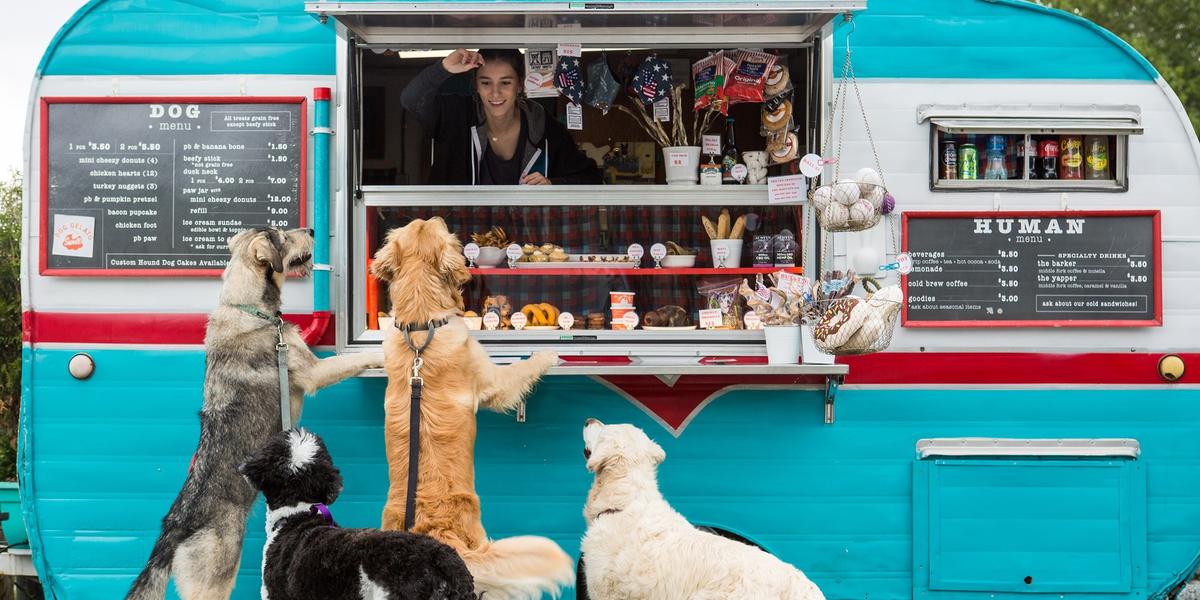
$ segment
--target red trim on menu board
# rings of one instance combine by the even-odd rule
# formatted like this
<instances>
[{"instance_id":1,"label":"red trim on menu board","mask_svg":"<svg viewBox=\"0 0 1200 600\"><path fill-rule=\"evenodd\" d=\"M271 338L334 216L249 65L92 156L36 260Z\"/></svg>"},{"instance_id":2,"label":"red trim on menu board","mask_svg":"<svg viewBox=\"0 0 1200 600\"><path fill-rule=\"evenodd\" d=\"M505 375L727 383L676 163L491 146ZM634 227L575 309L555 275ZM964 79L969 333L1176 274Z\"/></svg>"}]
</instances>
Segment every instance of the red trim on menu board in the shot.
<instances>
[{"instance_id":1,"label":"red trim on menu board","mask_svg":"<svg viewBox=\"0 0 1200 600\"><path fill-rule=\"evenodd\" d=\"M26 311L23 316L26 341L30 343L156 345L203 345L205 332L209 315L201 313L75 313ZM304 330L315 317L312 313L283 314L283 318ZM322 338L312 345L331 346L335 344L335 327L326 327Z\"/></svg>"},{"instance_id":2,"label":"red trim on menu board","mask_svg":"<svg viewBox=\"0 0 1200 600\"><path fill-rule=\"evenodd\" d=\"M1162 298L1162 253L1161 210L1058 210L1054 211L1020 211L988 212L958 211L941 212L937 211L902 212L901 243L902 252L908 252L909 218L938 218L1011 217L1015 218L1098 217L1153 216L1153 247L1155 251L1153 271L1155 298L1155 318L1151 320L1102 320L1098 319L1078 320L979 320L909 321L908 302L904 303L901 310L901 326L913 328L1034 327L1150 327L1163 325ZM904 297L908 298L908 275L901 275L901 281Z\"/></svg>"},{"instance_id":3,"label":"red trim on menu board","mask_svg":"<svg viewBox=\"0 0 1200 600\"><path fill-rule=\"evenodd\" d=\"M307 226L307 155L308 99L304 96L125 96L120 97L44 97L40 99L39 134L40 193L39 198L40 230L42 238L39 243L39 274L49 276L106 277L212 277L221 275L224 269L56 269L48 267L48 247L52 240L48 221L49 161L49 104L128 104L151 103L236 104L299 104L299 158L297 167L299 228Z\"/></svg>"}]
</instances>

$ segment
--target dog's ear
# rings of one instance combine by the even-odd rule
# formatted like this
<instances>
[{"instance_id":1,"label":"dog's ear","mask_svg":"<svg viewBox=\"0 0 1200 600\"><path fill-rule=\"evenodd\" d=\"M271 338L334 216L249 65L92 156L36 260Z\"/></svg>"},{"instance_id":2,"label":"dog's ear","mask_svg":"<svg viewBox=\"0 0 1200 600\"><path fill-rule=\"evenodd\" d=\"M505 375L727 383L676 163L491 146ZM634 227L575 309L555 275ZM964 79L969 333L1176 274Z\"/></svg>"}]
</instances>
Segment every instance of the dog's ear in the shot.
<instances>
[{"instance_id":1,"label":"dog's ear","mask_svg":"<svg viewBox=\"0 0 1200 600\"><path fill-rule=\"evenodd\" d=\"M447 235L446 241L443 248L439 270L447 284L451 287L457 289L469 281L471 277L462 250L461 243L453 233Z\"/></svg>"},{"instance_id":2,"label":"dog's ear","mask_svg":"<svg viewBox=\"0 0 1200 600\"><path fill-rule=\"evenodd\" d=\"M652 441L650 441L650 447L648 455L655 466L659 465L664 461L666 456L663 448Z\"/></svg>"},{"instance_id":3,"label":"dog's ear","mask_svg":"<svg viewBox=\"0 0 1200 600\"><path fill-rule=\"evenodd\" d=\"M374 255L370 269L372 275L381 281L390 282L398 271L401 253L400 242L400 227L388 232L384 243Z\"/></svg>"},{"instance_id":4,"label":"dog's ear","mask_svg":"<svg viewBox=\"0 0 1200 600\"><path fill-rule=\"evenodd\" d=\"M250 248L256 260L263 264L269 265L275 272L280 273L284 272L283 257L280 248L277 244L274 235L270 231L258 233L250 243Z\"/></svg>"}]
</instances>

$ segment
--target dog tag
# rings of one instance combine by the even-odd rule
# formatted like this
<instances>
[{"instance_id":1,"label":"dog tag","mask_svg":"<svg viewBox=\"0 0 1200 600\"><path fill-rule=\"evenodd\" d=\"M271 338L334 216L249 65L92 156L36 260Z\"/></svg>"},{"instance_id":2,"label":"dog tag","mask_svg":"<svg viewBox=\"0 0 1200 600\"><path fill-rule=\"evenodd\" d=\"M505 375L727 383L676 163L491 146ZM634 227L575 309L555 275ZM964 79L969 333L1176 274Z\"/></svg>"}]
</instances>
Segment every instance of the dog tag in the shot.
<instances>
[{"instance_id":1,"label":"dog tag","mask_svg":"<svg viewBox=\"0 0 1200 600\"><path fill-rule=\"evenodd\" d=\"M489 312L483 316L483 324L486 329L490 331L496 330L500 323L500 317L498 313L494 312Z\"/></svg>"},{"instance_id":2,"label":"dog tag","mask_svg":"<svg viewBox=\"0 0 1200 600\"><path fill-rule=\"evenodd\" d=\"M641 244L635 243L628 246L627 255L634 264L635 266L639 266L644 255L644 249Z\"/></svg>"},{"instance_id":3,"label":"dog tag","mask_svg":"<svg viewBox=\"0 0 1200 600\"><path fill-rule=\"evenodd\" d=\"M632 330L636 328L640 321L640 320L636 312L632 312L625 313L622 318L627 330Z\"/></svg>"},{"instance_id":4,"label":"dog tag","mask_svg":"<svg viewBox=\"0 0 1200 600\"><path fill-rule=\"evenodd\" d=\"M573 315L569 312L561 312L558 318L558 325L563 329L568 330L572 328L575 322Z\"/></svg>"},{"instance_id":5,"label":"dog tag","mask_svg":"<svg viewBox=\"0 0 1200 600\"><path fill-rule=\"evenodd\" d=\"M756 330L763 329L764 326L761 319L757 313L753 311L751 311L745 314L744 320L745 326L747 330Z\"/></svg>"},{"instance_id":6,"label":"dog tag","mask_svg":"<svg viewBox=\"0 0 1200 600\"><path fill-rule=\"evenodd\" d=\"M472 242L467 244L463 247L464 256L469 260L469 266L474 267L476 259L479 257L480 251L480 247L476 244Z\"/></svg>"},{"instance_id":7,"label":"dog tag","mask_svg":"<svg viewBox=\"0 0 1200 600\"><path fill-rule=\"evenodd\" d=\"M523 330L527 323L527 318L525 314L520 312L517 312L510 316L510 322L515 330Z\"/></svg>"}]
</instances>

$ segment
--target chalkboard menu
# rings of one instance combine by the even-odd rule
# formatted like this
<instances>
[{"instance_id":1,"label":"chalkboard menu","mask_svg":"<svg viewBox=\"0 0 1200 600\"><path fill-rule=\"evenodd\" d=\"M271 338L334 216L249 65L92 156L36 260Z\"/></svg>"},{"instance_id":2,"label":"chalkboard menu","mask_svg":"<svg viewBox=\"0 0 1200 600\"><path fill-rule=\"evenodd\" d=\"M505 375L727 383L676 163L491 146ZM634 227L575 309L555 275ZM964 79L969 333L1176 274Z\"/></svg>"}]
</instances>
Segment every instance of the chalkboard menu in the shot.
<instances>
[{"instance_id":1,"label":"chalkboard menu","mask_svg":"<svg viewBox=\"0 0 1200 600\"><path fill-rule=\"evenodd\" d=\"M226 240L241 229L255 226L300 227L303 223L305 140L305 98L238 98L45 98L42 103L42 214L43 232L41 272L50 275L196 275L220 273L229 257Z\"/></svg>"},{"instance_id":2,"label":"chalkboard menu","mask_svg":"<svg viewBox=\"0 0 1200 600\"><path fill-rule=\"evenodd\" d=\"M906 303L903 317L905 326L1161 326L1160 214L1156 211L1063 211L1030 213L904 213L903 246L912 259L912 271L904 279Z\"/></svg>"}]
</instances>

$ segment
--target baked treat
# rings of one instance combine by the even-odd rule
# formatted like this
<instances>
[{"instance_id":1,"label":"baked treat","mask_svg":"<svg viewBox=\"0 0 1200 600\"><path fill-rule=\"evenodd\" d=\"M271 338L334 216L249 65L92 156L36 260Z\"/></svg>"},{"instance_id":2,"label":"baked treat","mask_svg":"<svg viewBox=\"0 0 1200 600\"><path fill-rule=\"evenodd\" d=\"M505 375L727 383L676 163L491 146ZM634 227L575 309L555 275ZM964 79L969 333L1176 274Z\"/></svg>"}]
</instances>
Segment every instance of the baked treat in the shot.
<instances>
[{"instance_id":1,"label":"baked treat","mask_svg":"<svg viewBox=\"0 0 1200 600\"><path fill-rule=\"evenodd\" d=\"M870 309L864 310L865 305L863 300L855 296L847 296L831 303L814 328L813 333L814 339L829 348L836 348L845 344L861 327Z\"/></svg>"},{"instance_id":2,"label":"baked treat","mask_svg":"<svg viewBox=\"0 0 1200 600\"><path fill-rule=\"evenodd\" d=\"M793 107L791 100L782 100L781 102L764 104L761 114L761 126L768 131L778 131L787 128L791 120Z\"/></svg>"},{"instance_id":3,"label":"baked treat","mask_svg":"<svg viewBox=\"0 0 1200 600\"><path fill-rule=\"evenodd\" d=\"M796 158L799 150L799 140L795 133L789 131L783 141L782 146L768 151L773 164L779 164L789 162Z\"/></svg>"},{"instance_id":4,"label":"baked treat","mask_svg":"<svg viewBox=\"0 0 1200 600\"><path fill-rule=\"evenodd\" d=\"M548 260L551 262L566 262L569 257L562 248L555 248L548 256Z\"/></svg>"},{"instance_id":5,"label":"baked treat","mask_svg":"<svg viewBox=\"0 0 1200 600\"><path fill-rule=\"evenodd\" d=\"M501 320L500 329L507 329L511 327L509 318L512 312L512 306L507 296L501 295L489 296L485 298L482 313L495 312L499 314Z\"/></svg>"},{"instance_id":6,"label":"baked treat","mask_svg":"<svg viewBox=\"0 0 1200 600\"><path fill-rule=\"evenodd\" d=\"M601 312L595 312L593 313L589 313L586 318L586 328L590 330L604 329L605 323L605 315Z\"/></svg>"},{"instance_id":7,"label":"baked treat","mask_svg":"<svg viewBox=\"0 0 1200 600\"><path fill-rule=\"evenodd\" d=\"M790 82L790 74L787 66L777 61L770 69L766 78L764 91L767 97L777 96L785 91Z\"/></svg>"},{"instance_id":8,"label":"baked treat","mask_svg":"<svg viewBox=\"0 0 1200 600\"><path fill-rule=\"evenodd\" d=\"M647 313L643 318L643 323L646 326L659 327L684 327L693 325L692 320L686 310L677 305L668 305Z\"/></svg>"}]
</instances>

